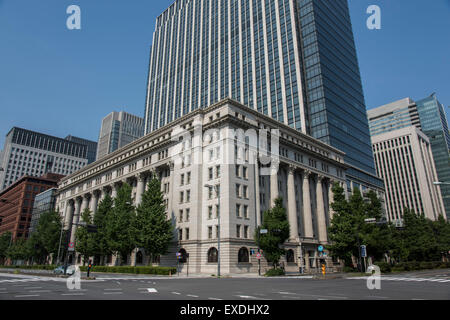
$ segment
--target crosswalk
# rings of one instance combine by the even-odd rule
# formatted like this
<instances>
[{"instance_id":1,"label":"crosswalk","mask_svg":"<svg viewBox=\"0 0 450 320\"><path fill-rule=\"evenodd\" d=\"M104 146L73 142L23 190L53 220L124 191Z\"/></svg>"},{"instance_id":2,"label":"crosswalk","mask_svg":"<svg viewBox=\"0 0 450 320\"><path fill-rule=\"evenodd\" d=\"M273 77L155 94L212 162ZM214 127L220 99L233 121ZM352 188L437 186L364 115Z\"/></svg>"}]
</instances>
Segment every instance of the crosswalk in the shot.
<instances>
[{"instance_id":1,"label":"crosswalk","mask_svg":"<svg viewBox=\"0 0 450 320\"><path fill-rule=\"evenodd\" d=\"M450 283L450 279L438 278L431 278L401 277L381 276L381 281L397 281L418 282L429 282L446 283ZM367 277L350 277L346 279L355 280L366 280L369 278Z\"/></svg>"}]
</instances>

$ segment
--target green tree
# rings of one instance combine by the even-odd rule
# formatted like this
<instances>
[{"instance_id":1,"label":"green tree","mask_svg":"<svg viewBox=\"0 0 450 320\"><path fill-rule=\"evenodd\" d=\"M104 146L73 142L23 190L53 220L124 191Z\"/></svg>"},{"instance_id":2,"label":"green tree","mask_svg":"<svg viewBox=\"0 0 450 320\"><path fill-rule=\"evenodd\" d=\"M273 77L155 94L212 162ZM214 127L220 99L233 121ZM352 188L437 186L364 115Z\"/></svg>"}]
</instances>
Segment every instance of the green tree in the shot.
<instances>
[{"instance_id":1,"label":"green tree","mask_svg":"<svg viewBox=\"0 0 450 320\"><path fill-rule=\"evenodd\" d=\"M407 253L406 258L405 255L401 258L411 261L427 261L439 259L440 255L438 251L438 245L431 225L428 219L427 219L421 214L417 214L412 210L405 208L403 214L404 228L400 230L396 230L396 238L399 245L397 245L397 249Z\"/></svg>"},{"instance_id":2,"label":"green tree","mask_svg":"<svg viewBox=\"0 0 450 320\"><path fill-rule=\"evenodd\" d=\"M161 190L161 182L154 176L148 184L148 190L143 193L141 203L137 209L136 221L137 239L137 245L145 250L146 254L150 256L149 262L152 263L152 257L163 255L167 253L170 244L173 239L173 226L170 220L168 220L166 215L163 197Z\"/></svg>"},{"instance_id":3,"label":"green tree","mask_svg":"<svg viewBox=\"0 0 450 320\"><path fill-rule=\"evenodd\" d=\"M12 235L11 232L6 232L1 235L0 236L0 262L3 264L7 256L7 252L9 247L11 243L11 239Z\"/></svg>"},{"instance_id":4,"label":"green tree","mask_svg":"<svg viewBox=\"0 0 450 320\"><path fill-rule=\"evenodd\" d=\"M437 246L437 250L441 255L446 256L447 256L450 251L450 223L446 221L442 215L440 215L437 221L435 221L431 222L431 226L433 230L434 236L436 240Z\"/></svg>"},{"instance_id":5,"label":"green tree","mask_svg":"<svg viewBox=\"0 0 450 320\"><path fill-rule=\"evenodd\" d=\"M263 253L267 260L273 263L274 268L276 268L281 257L286 251L279 246L283 245L289 238L290 228L285 208L283 206L283 199L280 197L275 200L275 206L271 209L264 212L262 226L256 229L254 237L258 245L263 251ZM269 233L260 235L260 229L267 229Z\"/></svg>"},{"instance_id":6,"label":"green tree","mask_svg":"<svg viewBox=\"0 0 450 320\"><path fill-rule=\"evenodd\" d=\"M30 257L30 253L26 244L26 240L22 238L17 238L13 243L8 249L7 252L7 257L11 259L13 263L13 264L17 263L17 260L22 260L22 261L26 260Z\"/></svg>"},{"instance_id":7,"label":"green tree","mask_svg":"<svg viewBox=\"0 0 450 320\"><path fill-rule=\"evenodd\" d=\"M27 246L31 252L31 256L39 263L44 263L47 259L48 256L53 255L53 258L56 259L58 252L60 236L62 225L61 217L59 213L52 210L42 213L35 230L27 242Z\"/></svg>"},{"instance_id":8,"label":"green tree","mask_svg":"<svg viewBox=\"0 0 450 320\"><path fill-rule=\"evenodd\" d=\"M79 226L76 231L75 235L76 239L75 244L75 248L77 252L81 253L83 260L83 266L88 261L90 256L91 256L95 253L94 248L94 239L93 234L88 232L87 227L83 226ZM91 213L92 213L87 207L81 214L81 221L88 225L92 224Z\"/></svg>"},{"instance_id":9,"label":"green tree","mask_svg":"<svg viewBox=\"0 0 450 320\"><path fill-rule=\"evenodd\" d=\"M114 206L110 213L106 218L106 232L108 244L109 247L114 254L120 254L122 263L136 246L135 215L135 209L132 203L131 193L132 189L127 183L124 183L117 193L117 196L114 200Z\"/></svg>"},{"instance_id":10,"label":"green tree","mask_svg":"<svg viewBox=\"0 0 450 320\"><path fill-rule=\"evenodd\" d=\"M107 223L107 216L112 212L113 204L113 200L108 193L104 198L99 204L96 212L93 219L93 223L97 228L97 233L93 233L94 254L102 257L101 262L102 266L104 263L104 257L112 253L111 249L110 249L108 240L106 227Z\"/></svg>"}]
</instances>

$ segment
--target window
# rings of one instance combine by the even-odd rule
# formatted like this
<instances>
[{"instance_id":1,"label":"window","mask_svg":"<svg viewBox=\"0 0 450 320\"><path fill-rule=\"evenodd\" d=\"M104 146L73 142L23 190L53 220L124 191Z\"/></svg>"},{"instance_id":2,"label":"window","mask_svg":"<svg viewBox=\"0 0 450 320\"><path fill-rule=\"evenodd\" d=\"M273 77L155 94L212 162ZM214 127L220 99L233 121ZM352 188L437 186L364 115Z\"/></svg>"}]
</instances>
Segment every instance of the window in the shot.
<instances>
[{"instance_id":1,"label":"window","mask_svg":"<svg viewBox=\"0 0 450 320\"><path fill-rule=\"evenodd\" d=\"M209 180L212 180L213 178L213 168L209 168L208 171L209 176Z\"/></svg>"},{"instance_id":2,"label":"window","mask_svg":"<svg viewBox=\"0 0 450 320\"><path fill-rule=\"evenodd\" d=\"M186 210L186 220L184 221L189 222L190 218L190 210L188 207Z\"/></svg>"},{"instance_id":3,"label":"window","mask_svg":"<svg viewBox=\"0 0 450 320\"><path fill-rule=\"evenodd\" d=\"M248 218L248 206L246 205L244 205L244 218Z\"/></svg>"},{"instance_id":4,"label":"window","mask_svg":"<svg viewBox=\"0 0 450 320\"><path fill-rule=\"evenodd\" d=\"M238 184L236 184L236 197L240 198L240 185Z\"/></svg>"},{"instance_id":5,"label":"window","mask_svg":"<svg viewBox=\"0 0 450 320\"><path fill-rule=\"evenodd\" d=\"M216 248L213 247L208 250L208 263L217 263L218 261L218 252Z\"/></svg>"},{"instance_id":6,"label":"window","mask_svg":"<svg viewBox=\"0 0 450 320\"><path fill-rule=\"evenodd\" d=\"M180 210L179 213L179 221L180 223L183 222L183 210Z\"/></svg>"},{"instance_id":7,"label":"window","mask_svg":"<svg viewBox=\"0 0 450 320\"><path fill-rule=\"evenodd\" d=\"M216 178L220 178L221 173L220 169L222 168L220 166L216 166Z\"/></svg>"},{"instance_id":8,"label":"window","mask_svg":"<svg viewBox=\"0 0 450 320\"><path fill-rule=\"evenodd\" d=\"M249 227L248 226L244 226L244 238L248 239L249 237L248 230L249 232Z\"/></svg>"},{"instance_id":9,"label":"window","mask_svg":"<svg viewBox=\"0 0 450 320\"><path fill-rule=\"evenodd\" d=\"M247 199L248 199L248 188L247 186L243 186L243 197Z\"/></svg>"},{"instance_id":10,"label":"window","mask_svg":"<svg viewBox=\"0 0 450 320\"><path fill-rule=\"evenodd\" d=\"M209 186L208 189L208 199L212 199L212 187Z\"/></svg>"},{"instance_id":11,"label":"window","mask_svg":"<svg viewBox=\"0 0 450 320\"><path fill-rule=\"evenodd\" d=\"M289 249L286 253L286 259L287 263L294 263L295 261L294 257L294 253L292 249Z\"/></svg>"},{"instance_id":12,"label":"window","mask_svg":"<svg viewBox=\"0 0 450 320\"><path fill-rule=\"evenodd\" d=\"M213 211L213 210L212 206L209 206L208 209L208 219L212 219Z\"/></svg>"},{"instance_id":13,"label":"window","mask_svg":"<svg viewBox=\"0 0 450 320\"><path fill-rule=\"evenodd\" d=\"M187 175L187 184L189 185L191 181L191 172L188 172Z\"/></svg>"},{"instance_id":14,"label":"window","mask_svg":"<svg viewBox=\"0 0 450 320\"><path fill-rule=\"evenodd\" d=\"M181 174L181 180L180 185L184 185L184 176L185 178L184 174Z\"/></svg>"},{"instance_id":15,"label":"window","mask_svg":"<svg viewBox=\"0 0 450 320\"><path fill-rule=\"evenodd\" d=\"M236 165L236 177L240 177L240 166L238 165Z\"/></svg>"},{"instance_id":16,"label":"window","mask_svg":"<svg viewBox=\"0 0 450 320\"><path fill-rule=\"evenodd\" d=\"M212 239L212 228L210 225L208 228L208 239Z\"/></svg>"},{"instance_id":17,"label":"window","mask_svg":"<svg viewBox=\"0 0 450 320\"><path fill-rule=\"evenodd\" d=\"M184 193L182 190L180 193L180 203L183 203L184 197Z\"/></svg>"},{"instance_id":18,"label":"window","mask_svg":"<svg viewBox=\"0 0 450 320\"><path fill-rule=\"evenodd\" d=\"M186 202L190 202L190 190L187 190L186 193Z\"/></svg>"},{"instance_id":19,"label":"window","mask_svg":"<svg viewBox=\"0 0 450 320\"><path fill-rule=\"evenodd\" d=\"M243 167L243 177L244 179L248 179L248 168L247 167Z\"/></svg>"},{"instance_id":20,"label":"window","mask_svg":"<svg viewBox=\"0 0 450 320\"><path fill-rule=\"evenodd\" d=\"M241 232L241 225L236 225L236 237L239 238L240 238Z\"/></svg>"},{"instance_id":21,"label":"window","mask_svg":"<svg viewBox=\"0 0 450 320\"><path fill-rule=\"evenodd\" d=\"M185 231L185 240L189 240L189 228L186 228Z\"/></svg>"},{"instance_id":22,"label":"window","mask_svg":"<svg viewBox=\"0 0 450 320\"><path fill-rule=\"evenodd\" d=\"M236 204L236 216L239 217L240 217L240 204Z\"/></svg>"},{"instance_id":23,"label":"window","mask_svg":"<svg viewBox=\"0 0 450 320\"><path fill-rule=\"evenodd\" d=\"M182 241L183 239L183 229L179 229L179 241Z\"/></svg>"},{"instance_id":24,"label":"window","mask_svg":"<svg viewBox=\"0 0 450 320\"><path fill-rule=\"evenodd\" d=\"M240 249L238 253L238 262L241 263L248 263L249 261L249 252L247 248L244 247Z\"/></svg>"}]
</instances>

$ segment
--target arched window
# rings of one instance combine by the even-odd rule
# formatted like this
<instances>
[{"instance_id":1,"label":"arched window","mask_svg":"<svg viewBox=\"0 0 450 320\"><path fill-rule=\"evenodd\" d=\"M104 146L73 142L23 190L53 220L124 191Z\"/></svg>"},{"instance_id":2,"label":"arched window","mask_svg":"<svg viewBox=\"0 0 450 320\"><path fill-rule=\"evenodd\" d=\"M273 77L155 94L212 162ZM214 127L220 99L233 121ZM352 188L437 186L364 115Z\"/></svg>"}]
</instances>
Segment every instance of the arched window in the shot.
<instances>
[{"instance_id":1,"label":"arched window","mask_svg":"<svg viewBox=\"0 0 450 320\"><path fill-rule=\"evenodd\" d=\"M218 252L216 248L213 247L208 250L208 263L217 263L218 261Z\"/></svg>"},{"instance_id":2,"label":"arched window","mask_svg":"<svg viewBox=\"0 0 450 320\"><path fill-rule=\"evenodd\" d=\"M287 263L294 263L295 261L294 257L294 253L292 249L289 249L286 254L286 259Z\"/></svg>"},{"instance_id":3,"label":"arched window","mask_svg":"<svg viewBox=\"0 0 450 320\"><path fill-rule=\"evenodd\" d=\"M187 261L187 254L186 250L182 248L179 252L181 253L181 256L179 262L182 263L186 263Z\"/></svg>"},{"instance_id":4,"label":"arched window","mask_svg":"<svg viewBox=\"0 0 450 320\"><path fill-rule=\"evenodd\" d=\"M143 262L143 255L141 251L138 251L136 255L136 264L142 264Z\"/></svg>"},{"instance_id":5,"label":"arched window","mask_svg":"<svg viewBox=\"0 0 450 320\"><path fill-rule=\"evenodd\" d=\"M247 248L243 247L239 250L238 255L238 262L241 263L248 263L249 261L249 252Z\"/></svg>"}]
</instances>

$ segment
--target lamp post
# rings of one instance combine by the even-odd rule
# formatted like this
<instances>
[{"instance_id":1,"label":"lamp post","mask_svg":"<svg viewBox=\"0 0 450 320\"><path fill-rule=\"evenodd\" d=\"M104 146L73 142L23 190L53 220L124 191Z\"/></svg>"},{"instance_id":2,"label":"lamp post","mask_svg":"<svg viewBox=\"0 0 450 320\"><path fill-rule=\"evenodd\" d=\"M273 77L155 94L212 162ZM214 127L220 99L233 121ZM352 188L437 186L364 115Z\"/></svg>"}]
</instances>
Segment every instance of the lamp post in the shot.
<instances>
[{"instance_id":1,"label":"lamp post","mask_svg":"<svg viewBox=\"0 0 450 320\"><path fill-rule=\"evenodd\" d=\"M217 216L218 222L217 239L218 245L217 243L218 248L217 249L218 269L217 274L218 274L218 278L220 278L220 189L219 185L215 185L215 186L208 184L203 185L208 188L213 188L215 191L218 197L218 211Z\"/></svg>"}]
</instances>

